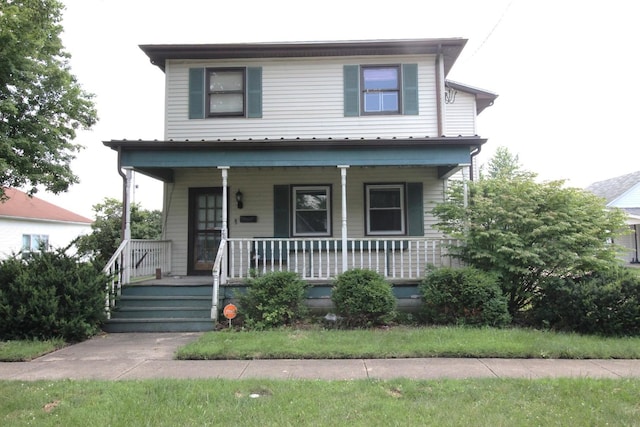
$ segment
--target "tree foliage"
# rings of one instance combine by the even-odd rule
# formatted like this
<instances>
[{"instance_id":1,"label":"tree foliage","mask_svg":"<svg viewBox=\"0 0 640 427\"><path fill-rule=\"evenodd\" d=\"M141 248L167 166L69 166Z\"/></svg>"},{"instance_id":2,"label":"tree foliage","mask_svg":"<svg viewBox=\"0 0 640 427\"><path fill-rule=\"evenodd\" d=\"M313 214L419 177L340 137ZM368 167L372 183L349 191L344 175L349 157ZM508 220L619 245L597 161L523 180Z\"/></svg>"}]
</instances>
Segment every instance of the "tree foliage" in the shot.
<instances>
[{"instance_id":1,"label":"tree foliage","mask_svg":"<svg viewBox=\"0 0 640 427\"><path fill-rule=\"evenodd\" d=\"M79 238L76 244L80 254L92 256L98 264L105 264L117 249L122 239L122 225L123 209L122 204L119 200L112 198L105 198L103 202L92 206L95 213L95 220L92 226L92 233ZM131 239L160 239L162 231L162 213L158 210L142 210L139 205L134 203L131 207Z\"/></svg>"},{"instance_id":2,"label":"tree foliage","mask_svg":"<svg viewBox=\"0 0 640 427\"><path fill-rule=\"evenodd\" d=\"M60 23L63 5L57 0L5 0L0 3L0 199L4 196L3 187L30 187L29 193L34 193L40 184L53 193L65 192L71 184L78 182L78 178L71 172L70 163L81 146L72 142L79 128L89 128L98 120L91 95L83 90L70 70L69 55L64 49L60 37L63 29Z\"/></svg>"},{"instance_id":3,"label":"tree foliage","mask_svg":"<svg viewBox=\"0 0 640 427\"><path fill-rule=\"evenodd\" d=\"M510 314L515 314L529 303L535 292L543 286L548 278L575 275L609 268L617 263L617 250L611 241L624 227L624 214L617 210L606 210L603 200L588 192L575 188L567 188L562 181L538 183L533 180L534 174L520 172L517 168L510 173L504 173L497 168L494 175L469 184L468 207L463 205L464 196L462 186L452 186L448 200L435 208L434 213L438 218L438 228L446 233L463 241L462 245L451 249L453 254L469 265L498 274L503 291L509 299Z\"/></svg>"}]
</instances>

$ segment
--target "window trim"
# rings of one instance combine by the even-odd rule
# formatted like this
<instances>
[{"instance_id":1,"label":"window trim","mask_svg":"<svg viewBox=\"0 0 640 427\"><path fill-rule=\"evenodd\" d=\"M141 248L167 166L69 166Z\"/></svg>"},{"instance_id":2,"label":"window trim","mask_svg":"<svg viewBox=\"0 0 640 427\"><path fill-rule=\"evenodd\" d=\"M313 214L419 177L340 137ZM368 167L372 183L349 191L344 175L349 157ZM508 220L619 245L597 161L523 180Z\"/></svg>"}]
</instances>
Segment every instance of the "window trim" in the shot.
<instances>
[{"instance_id":1,"label":"window trim","mask_svg":"<svg viewBox=\"0 0 640 427\"><path fill-rule=\"evenodd\" d=\"M366 235L377 236L392 236L407 235L408 221L407 217L408 213L407 202L407 188L406 183L364 183L365 201L365 231ZM370 190L372 189L398 189L400 192L401 230L379 231L371 231L371 223Z\"/></svg>"},{"instance_id":2,"label":"window trim","mask_svg":"<svg viewBox=\"0 0 640 427\"><path fill-rule=\"evenodd\" d=\"M332 186L329 184L311 184L309 185L291 185L291 236L296 237L331 237L333 232L332 223ZM297 233L297 221L296 196L297 190L325 190L327 195L326 207L327 219L327 232L311 233Z\"/></svg>"},{"instance_id":3,"label":"window trim","mask_svg":"<svg viewBox=\"0 0 640 427\"><path fill-rule=\"evenodd\" d=\"M247 69L244 67L209 67L205 69L205 117L210 118L246 117L247 113L247 94L248 90L247 86ZM243 85L242 91L212 91L210 83L211 74L216 71L232 72L234 71L241 72ZM210 108L211 96L217 94L237 94L242 93L242 112L232 112L219 113L211 112Z\"/></svg>"},{"instance_id":4,"label":"window trim","mask_svg":"<svg viewBox=\"0 0 640 427\"><path fill-rule=\"evenodd\" d=\"M32 253L37 252L42 249L47 250L49 249L49 234L43 234L31 233L33 234L26 233L22 233L22 245L21 252L24 254L28 254ZM33 248L34 238L37 238L38 242L38 248ZM29 241L29 247L26 248L25 241L28 237ZM41 249L40 245L44 246Z\"/></svg>"},{"instance_id":5,"label":"window trim","mask_svg":"<svg viewBox=\"0 0 640 427\"><path fill-rule=\"evenodd\" d=\"M362 116L379 115L403 115L403 91L402 68L402 64L367 64L365 65L360 65L359 85L360 97L360 111ZM396 70L397 78L397 86L395 90L377 90L369 91L365 90L365 70L376 69L381 69L383 68L393 68ZM397 99L398 107L396 111L376 111L370 112L366 111L365 94L369 92L383 93L386 92L397 92Z\"/></svg>"}]
</instances>

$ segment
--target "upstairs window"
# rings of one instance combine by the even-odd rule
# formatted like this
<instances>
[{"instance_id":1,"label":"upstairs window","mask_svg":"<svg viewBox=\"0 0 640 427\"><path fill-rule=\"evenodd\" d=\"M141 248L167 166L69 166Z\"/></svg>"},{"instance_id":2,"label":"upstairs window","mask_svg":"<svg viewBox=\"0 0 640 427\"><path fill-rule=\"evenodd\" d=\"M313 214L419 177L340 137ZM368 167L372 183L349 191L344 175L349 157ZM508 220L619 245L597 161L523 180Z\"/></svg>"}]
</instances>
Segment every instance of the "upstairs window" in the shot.
<instances>
[{"instance_id":1,"label":"upstairs window","mask_svg":"<svg viewBox=\"0 0 640 427\"><path fill-rule=\"evenodd\" d=\"M207 116L212 117L245 116L245 69L207 69L207 85L208 91L207 95L208 101L206 104L207 108Z\"/></svg>"},{"instance_id":2,"label":"upstairs window","mask_svg":"<svg viewBox=\"0 0 640 427\"><path fill-rule=\"evenodd\" d=\"M293 194L293 236L329 236L331 233L331 219L330 215L331 209L331 198L329 186L295 186L292 188Z\"/></svg>"},{"instance_id":3,"label":"upstairs window","mask_svg":"<svg viewBox=\"0 0 640 427\"><path fill-rule=\"evenodd\" d=\"M405 234L405 209L404 194L405 190L403 184L389 184L387 185L366 185L366 206L367 234L376 235L398 235Z\"/></svg>"},{"instance_id":4,"label":"upstairs window","mask_svg":"<svg viewBox=\"0 0 640 427\"><path fill-rule=\"evenodd\" d=\"M396 114L400 113L400 96L401 92L400 75L400 66L381 66L371 67L367 66L361 68L362 74L361 83L363 112L366 114Z\"/></svg>"}]
</instances>

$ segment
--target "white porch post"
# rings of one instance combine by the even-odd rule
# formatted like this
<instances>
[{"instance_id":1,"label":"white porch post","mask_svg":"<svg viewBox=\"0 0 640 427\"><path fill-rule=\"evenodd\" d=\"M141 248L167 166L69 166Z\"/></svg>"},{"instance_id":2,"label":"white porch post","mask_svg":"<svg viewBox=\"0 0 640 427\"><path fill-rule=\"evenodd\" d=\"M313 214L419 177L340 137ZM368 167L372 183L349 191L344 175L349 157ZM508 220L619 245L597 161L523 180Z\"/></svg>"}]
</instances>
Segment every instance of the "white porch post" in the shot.
<instances>
[{"instance_id":1,"label":"white porch post","mask_svg":"<svg viewBox=\"0 0 640 427\"><path fill-rule=\"evenodd\" d=\"M342 272L347 271L348 267L348 245L347 236L348 232L347 227L347 195L346 191L347 175L347 169L351 166L347 165L339 165L336 167L340 168L341 174L341 185L342 207L342 229L341 233L342 241Z\"/></svg>"},{"instance_id":2,"label":"white porch post","mask_svg":"<svg viewBox=\"0 0 640 427\"><path fill-rule=\"evenodd\" d=\"M124 201L123 210L123 214L125 219L125 223L123 240L129 241L124 250L123 255L121 268L122 272L122 282L127 285L130 281L131 275L131 246L130 242L131 238L131 195L132 173L132 168L125 168L125 174L126 176Z\"/></svg>"},{"instance_id":3,"label":"white porch post","mask_svg":"<svg viewBox=\"0 0 640 427\"><path fill-rule=\"evenodd\" d=\"M219 166L218 169L221 170L222 178L222 185L223 189L222 198L222 223L221 238L225 240L228 238L228 174L229 166ZM223 261L221 268L221 283L226 283L227 279L227 262Z\"/></svg>"}]
</instances>

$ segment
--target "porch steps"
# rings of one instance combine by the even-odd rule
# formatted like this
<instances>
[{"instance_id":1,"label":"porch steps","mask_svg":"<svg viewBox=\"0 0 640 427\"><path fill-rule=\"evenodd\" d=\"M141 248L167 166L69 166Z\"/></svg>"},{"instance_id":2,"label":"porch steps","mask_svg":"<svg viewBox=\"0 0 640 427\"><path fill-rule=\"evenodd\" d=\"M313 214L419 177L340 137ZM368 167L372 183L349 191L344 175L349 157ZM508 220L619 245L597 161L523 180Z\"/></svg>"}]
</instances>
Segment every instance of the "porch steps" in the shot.
<instances>
[{"instance_id":1,"label":"porch steps","mask_svg":"<svg viewBox=\"0 0 640 427\"><path fill-rule=\"evenodd\" d=\"M190 332L209 331L214 329L214 323L210 317L211 308L212 288L211 284L193 285L140 284L123 287L121 296L117 300L116 307L111 313L111 319L107 320L103 327L103 331L112 333L125 332Z\"/></svg>"}]
</instances>

